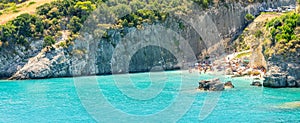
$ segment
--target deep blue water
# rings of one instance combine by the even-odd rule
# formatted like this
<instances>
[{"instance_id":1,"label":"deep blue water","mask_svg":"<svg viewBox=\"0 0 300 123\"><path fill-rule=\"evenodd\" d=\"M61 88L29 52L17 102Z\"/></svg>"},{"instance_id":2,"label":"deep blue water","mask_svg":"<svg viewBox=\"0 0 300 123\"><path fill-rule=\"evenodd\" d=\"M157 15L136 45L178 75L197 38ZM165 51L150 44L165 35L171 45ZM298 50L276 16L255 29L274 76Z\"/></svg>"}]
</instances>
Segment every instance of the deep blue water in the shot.
<instances>
[{"instance_id":1,"label":"deep blue water","mask_svg":"<svg viewBox=\"0 0 300 123\"><path fill-rule=\"evenodd\" d=\"M185 122L255 122L259 123L264 122L300 122L300 108L282 108L281 105L290 102L300 101L300 89L296 88L290 88L274 89L248 86L252 80L244 78L229 78L225 76L218 76L223 81L232 81L236 88L232 89L228 89L222 92L199 92L195 90L198 80L215 78L217 76L211 75L201 75L187 74L180 71L170 71L172 72L144 73L126 75L96 76L73 78L62 78L38 80L14 81L0 81L0 122L93 122Z\"/></svg>"}]
</instances>

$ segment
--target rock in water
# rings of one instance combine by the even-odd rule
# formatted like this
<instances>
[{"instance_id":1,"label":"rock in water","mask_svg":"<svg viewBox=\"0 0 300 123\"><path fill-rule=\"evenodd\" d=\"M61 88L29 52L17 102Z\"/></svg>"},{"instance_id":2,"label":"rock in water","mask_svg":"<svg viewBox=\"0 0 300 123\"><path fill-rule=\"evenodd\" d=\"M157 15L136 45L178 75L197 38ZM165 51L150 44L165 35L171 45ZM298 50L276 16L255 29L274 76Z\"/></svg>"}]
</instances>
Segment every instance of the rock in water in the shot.
<instances>
[{"instance_id":1,"label":"rock in water","mask_svg":"<svg viewBox=\"0 0 300 123\"><path fill-rule=\"evenodd\" d=\"M275 74L266 75L264 76L265 80L264 79L263 86L266 87L270 87L274 88L287 87L287 74L283 73L273 73Z\"/></svg>"},{"instance_id":2,"label":"rock in water","mask_svg":"<svg viewBox=\"0 0 300 123\"><path fill-rule=\"evenodd\" d=\"M226 88L224 88L224 84L222 83L217 83L213 85L212 85L210 89L208 90L213 91L222 91Z\"/></svg>"},{"instance_id":3,"label":"rock in water","mask_svg":"<svg viewBox=\"0 0 300 123\"><path fill-rule=\"evenodd\" d=\"M296 87L297 85L297 83L295 77L289 76L287 76L287 86L290 87Z\"/></svg>"},{"instance_id":4,"label":"rock in water","mask_svg":"<svg viewBox=\"0 0 300 123\"><path fill-rule=\"evenodd\" d=\"M297 58L290 57L282 59L284 58L281 56L273 56L269 58L268 63L268 70L265 76L264 75L265 81L264 79L263 86L266 87L276 88L295 87L300 87L300 67L299 62L300 64L300 60L297 56Z\"/></svg>"},{"instance_id":5,"label":"rock in water","mask_svg":"<svg viewBox=\"0 0 300 123\"><path fill-rule=\"evenodd\" d=\"M253 83L249 85L253 86L262 86L261 82L257 81L253 81L255 82L251 82Z\"/></svg>"},{"instance_id":6,"label":"rock in water","mask_svg":"<svg viewBox=\"0 0 300 123\"><path fill-rule=\"evenodd\" d=\"M234 86L231 81L229 81L224 84L225 88L234 88Z\"/></svg>"},{"instance_id":7,"label":"rock in water","mask_svg":"<svg viewBox=\"0 0 300 123\"><path fill-rule=\"evenodd\" d=\"M224 83L223 83L218 79L214 79L212 80L203 80L199 82L199 86L198 89L206 91L223 91L225 88Z\"/></svg>"}]
</instances>

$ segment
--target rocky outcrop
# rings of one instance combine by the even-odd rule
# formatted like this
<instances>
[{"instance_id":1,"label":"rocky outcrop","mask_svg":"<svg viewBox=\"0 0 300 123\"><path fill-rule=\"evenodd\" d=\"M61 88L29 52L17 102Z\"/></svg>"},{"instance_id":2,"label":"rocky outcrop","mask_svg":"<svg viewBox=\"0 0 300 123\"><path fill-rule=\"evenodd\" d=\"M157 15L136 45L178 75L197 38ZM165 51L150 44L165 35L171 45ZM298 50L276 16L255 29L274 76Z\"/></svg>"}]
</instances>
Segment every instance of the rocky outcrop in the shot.
<instances>
[{"instance_id":1,"label":"rocky outcrop","mask_svg":"<svg viewBox=\"0 0 300 123\"><path fill-rule=\"evenodd\" d=\"M225 88L224 83L223 83L218 79L215 79L211 80L203 80L199 82L199 86L198 88L199 90L210 91L223 91Z\"/></svg>"},{"instance_id":2,"label":"rocky outcrop","mask_svg":"<svg viewBox=\"0 0 300 123\"><path fill-rule=\"evenodd\" d=\"M80 32L81 36L75 40L74 46L69 48L62 48L56 47L40 52L37 56L33 57L24 65L20 66L20 69L14 69L11 73L7 73L7 76L12 76L11 79L25 79L44 78L57 77L74 76L95 75L116 73L137 72L141 72L150 71L153 67L160 66L165 69L169 69L184 68L186 62L194 62L198 56L202 56L204 51L209 53L217 50L224 53L224 48L218 48L222 45L222 39L232 37L238 32L244 28L247 23L244 17L248 12L254 14L259 12L260 3L253 4L245 7L238 3L236 4L230 4L216 8L212 8L206 12L194 13L189 17L184 18L170 17L163 23L156 23L155 26L165 28L155 28L145 25L145 30L138 30L133 27L127 27L123 30L116 30L110 29L106 31L109 38L98 37L97 30L84 29ZM133 40L124 43L122 38L128 34ZM176 43L166 45L167 41L175 42ZM2 74L6 73L7 68L2 70ZM221 85L217 85L217 90L221 89ZM132 43L138 49L132 48ZM144 41L144 43L134 42L135 41ZM189 42L180 42L184 39ZM5 62L4 66L11 63ZM83 27L91 27L91 25L87 25ZM172 31L179 35L173 35ZM184 52L189 52L192 56ZM189 44L191 49L187 48ZM85 24L93 24L89 22ZM291 3L284 3L288 5Z\"/></svg>"},{"instance_id":3,"label":"rocky outcrop","mask_svg":"<svg viewBox=\"0 0 300 123\"><path fill-rule=\"evenodd\" d=\"M234 86L231 81L229 81L224 84L225 88L234 88Z\"/></svg>"},{"instance_id":4,"label":"rocky outcrop","mask_svg":"<svg viewBox=\"0 0 300 123\"><path fill-rule=\"evenodd\" d=\"M262 83L258 81L255 81L253 82L249 85L254 86L260 86L258 87L262 86Z\"/></svg>"},{"instance_id":5,"label":"rocky outcrop","mask_svg":"<svg viewBox=\"0 0 300 123\"><path fill-rule=\"evenodd\" d=\"M300 80L295 78L296 77L290 76L289 77L289 73L272 73L274 74L269 74L264 77L265 79L263 85L265 87L277 88L290 87L300 87Z\"/></svg>"},{"instance_id":6,"label":"rocky outcrop","mask_svg":"<svg viewBox=\"0 0 300 123\"><path fill-rule=\"evenodd\" d=\"M280 88L285 87L300 87L300 72L299 74L300 68L300 62L298 58L292 58L295 60L288 60L282 59L285 57L274 56L273 57L269 59L268 64L269 69L267 73L264 77L265 79L263 83L264 87Z\"/></svg>"},{"instance_id":7,"label":"rocky outcrop","mask_svg":"<svg viewBox=\"0 0 300 123\"><path fill-rule=\"evenodd\" d=\"M198 89L204 91L222 91L226 89L233 88L234 88L234 86L231 81L229 81L225 83L222 82L218 79L214 79L210 80L203 80L199 82L199 84Z\"/></svg>"},{"instance_id":8,"label":"rocky outcrop","mask_svg":"<svg viewBox=\"0 0 300 123\"><path fill-rule=\"evenodd\" d=\"M40 40L36 40L28 39L29 41L29 45L25 47L25 46L12 45L5 49L0 49L0 79L5 79L10 77L19 70L27 63L28 63L29 58L36 56L40 51L41 50L43 45L42 42L44 41Z\"/></svg>"},{"instance_id":9,"label":"rocky outcrop","mask_svg":"<svg viewBox=\"0 0 300 123\"><path fill-rule=\"evenodd\" d=\"M11 79L26 79L31 78L38 79L52 77L58 77L71 76L70 72L69 74L70 65L71 59L70 61L70 56L66 51L66 49L59 47L53 48L55 47L48 47L44 49L38 55L30 59L26 65L10 78Z\"/></svg>"}]
</instances>

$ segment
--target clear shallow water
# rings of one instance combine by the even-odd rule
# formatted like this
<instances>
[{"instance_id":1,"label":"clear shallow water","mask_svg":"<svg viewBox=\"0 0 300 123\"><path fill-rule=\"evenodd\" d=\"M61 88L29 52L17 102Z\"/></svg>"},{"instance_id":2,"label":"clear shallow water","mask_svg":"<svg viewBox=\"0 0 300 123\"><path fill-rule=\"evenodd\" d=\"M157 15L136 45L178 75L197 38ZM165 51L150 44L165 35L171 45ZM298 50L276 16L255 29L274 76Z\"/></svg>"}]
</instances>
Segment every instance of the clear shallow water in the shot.
<instances>
[{"instance_id":1,"label":"clear shallow water","mask_svg":"<svg viewBox=\"0 0 300 123\"><path fill-rule=\"evenodd\" d=\"M232 79L221 76L221 80L226 81L231 80L236 88L227 90L221 93L215 92L214 93L200 92L195 91L197 84L191 76L182 74L180 71L171 71L173 72L129 74L133 87L126 81L127 75L104 76L90 77L49 79L41 80L13 81L0 81L0 122L96 122L98 119L115 120L123 121L134 120L134 118L127 117L125 118L111 110L107 110L110 105L116 111L135 116L145 117L143 122L156 122L160 121L157 117L154 119L146 119L152 116L150 115L162 113L169 117L162 115L158 117L165 121L177 119L177 122L300 122L300 108L280 108L279 106L287 102L300 101L300 89L294 88L273 89L248 86L251 81L244 78L238 78ZM203 107L209 107L213 107L212 112L208 113L206 118L202 121L199 120L200 115ZM201 75L197 80L215 78L210 75ZM217 99L216 105L208 99L212 98ZM100 112L96 116L90 111ZM187 112L181 110L187 107ZM183 112L183 116L177 116ZM209 103L205 103L206 98ZM137 92L135 89L142 90ZM101 99L99 95L104 96ZM150 89L154 86L154 90ZM181 102L177 104L174 102ZM192 103L187 102L192 101Z\"/></svg>"}]
</instances>

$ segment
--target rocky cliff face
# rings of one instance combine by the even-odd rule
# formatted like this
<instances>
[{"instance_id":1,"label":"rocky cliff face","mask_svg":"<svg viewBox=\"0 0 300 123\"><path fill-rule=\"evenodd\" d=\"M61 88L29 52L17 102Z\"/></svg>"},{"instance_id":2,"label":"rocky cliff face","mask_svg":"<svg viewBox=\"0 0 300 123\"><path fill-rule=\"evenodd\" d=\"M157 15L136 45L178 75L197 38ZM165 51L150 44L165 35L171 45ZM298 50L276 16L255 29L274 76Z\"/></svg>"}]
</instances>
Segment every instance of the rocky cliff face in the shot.
<instances>
[{"instance_id":1,"label":"rocky cliff face","mask_svg":"<svg viewBox=\"0 0 300 123\"><path fill-rule=\"evenodd\" d=\"M31 44L27 47L21 46L12 46L10 49L6 50L1 50L0 53L0 79L12 77L11 76L19 70L28 62L29 58L36 56L40 51L42 48L42 40L37 40L39 41L29 42Z\"/></svg>"},{"instance_id":2,"label":"rocky cliff face","mask_svg":"<svg viewBox=\"0 0 300 123\"><path fill-rule=\"evenodd\" d=\"M298 57L283 59L283 57L281 56L274 56L268 59L268 69L269 69L266 75L264 76L265 80L263 84L266 87L278 88L285 87L300 87L300 72L299 74L300 69L300 65L299 54L298 55ZM300 51L297 52L299 53Z\"/></svg>"},{"instance_id":3,"label":"rocky cliff face","mask_svg":"<svg viewBox=\"0 0 300 123\"><path fill-rule=\"evenodd\" d=\"M300 53L299 47L295 53L286 53L283 55L277 55L279 56L274 55L270 57L265 53L266 49L270 47L265 47L266 40L271 40L270 31L265 27L267 22L275 18L279 18L283 15L280 13L266 13L259 16L250 24L247 27L235 42L235 47L233 47L239 51L242 51L250 49L251 51L250 64L252 67L257 66L262 66L268 70L264 77L265 79L263 85L266 87L280 88L283 87L300 87L300 77L299 70L300 63L299 59ZM261 34L257 33L261 31Z\"/></svg>"},{"instance_id":4,"label":"rocky cliff face","mask_svg":"<svg viewBox=\"0 0 300 123\"><path fill-rule=\"evenodd\" d=\"M62 77L71 75L67 72L69 71L70 59L69 53L66 53L67 50L63 48L59 47L48 47L44 49L43 49L38 55L30 59L29 60L27 64L15 74L12 78L17 79L21 79L36 78L34 79L53 77Z\"/></svg>"},{"instance_id":5,"label":"rocky cliff face","mask_svg":"<svg viewBox=\"0 0 300 123\"><path fill-rule=\"evenodd\" d=\"M264 87L280 88L287 87L300 87L300 72L299 74L300 68L300 58L299 60L300 54L300 48L295 47L289 47L284 49L286 52L282 54L277 53L278 51L275 46L271 48L267 46L265 46L266 48L264 49L270 48L270 49L275 51L275 53L271 54L273 55L265 53L265 56L267 60L268 58L267 65L268 71L264 77L265 79L263 83ZM294 31L294 32L297 36L299 33L298 28L297 26ZM295 52L292 52L288 49L293 49L294 48Z\"/></svg>"},{"instance_id":6,"label":"rocky cliff face","mask_svg":"<svg viewBox=\"0 0 300 123\"><path fill-rule=\"evenodd\" d=\"M195 12L190 15L182 18L174 17L167 18L166 22L152 25L145 25L145 29L141 30L134 28L126 28L127 35L122 35L120 30L107 30L107 33L112 36L109 39L97 38L94 33L82 32L80 38L75 40L75 45L68 48L56 47L45 49L36 56L32 58L20 69L10 73L4 72L8 69L1 68L3 74L7 74L7 76L12 76L11 79L30 79L39 78L60 77L71 76L94 75L115 73L140 72L149 71L158 66L164 69L186 68L186 63L195 61L205 53L212 53L216 51L224 53L224 49L222 39L231 37L244 28L247 23L244 17L248 12L254 14L259 12L259 8L262 4L255 4L245 7L239 4L229 4L229 6L222 6L218 8L212 8L206 12ZM291 1L280 3L289 5ZM277 2L269 2L276 7ZM4 65L9 65L7 61Z\"/></svg>"}]
</instances>

